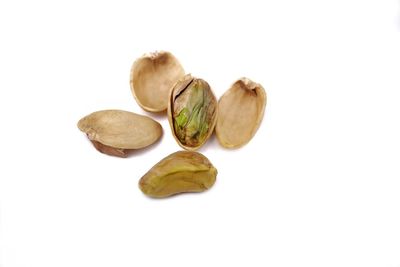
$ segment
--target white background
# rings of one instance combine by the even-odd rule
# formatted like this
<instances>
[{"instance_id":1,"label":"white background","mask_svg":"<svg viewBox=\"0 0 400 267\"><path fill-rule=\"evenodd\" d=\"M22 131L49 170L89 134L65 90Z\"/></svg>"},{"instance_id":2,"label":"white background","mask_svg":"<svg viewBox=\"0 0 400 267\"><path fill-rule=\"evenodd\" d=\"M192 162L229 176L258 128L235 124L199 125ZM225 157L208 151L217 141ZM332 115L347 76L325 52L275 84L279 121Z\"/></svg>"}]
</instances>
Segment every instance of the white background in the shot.
<instances>
[{"instance_id":1,"label":"white background","mask_svg":"<svg viewBox=\"0 0 400 267\"><path fill-rule=\"evenodd\" d=\"M400 267L400 19L399 1L390 0L282 1L125 1L0 1L0 225L0 267L125 266L285 266ZM175 54L187 71L208 81L218 97L238 78L246 76L264 85L268 95L266 112L262 125L253 140L242 149L231 151L222 149L214 138L201 150L218 169L217 184L207 193L182 195L162 200L146 198L137 187L138 179L161 158L180 149L173 139L165 116L152 116L162 123L165 132L161 142L126 159L107 156L96 151L75 125L81 117L96 110L118 108L145 114L134 101L129 88L129 72L132 62L143 53L165 49Z\"/></svg>"}]
</instances>

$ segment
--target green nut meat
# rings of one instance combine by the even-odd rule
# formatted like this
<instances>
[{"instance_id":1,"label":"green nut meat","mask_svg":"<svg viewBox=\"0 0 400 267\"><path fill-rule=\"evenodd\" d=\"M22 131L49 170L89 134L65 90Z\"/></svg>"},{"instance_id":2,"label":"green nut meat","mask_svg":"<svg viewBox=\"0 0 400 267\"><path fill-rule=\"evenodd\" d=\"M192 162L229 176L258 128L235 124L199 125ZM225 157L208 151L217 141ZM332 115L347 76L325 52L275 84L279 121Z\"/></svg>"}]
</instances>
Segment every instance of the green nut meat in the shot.
<instances>
[{"instance_id":1,"label":"green nut meat","mask_svg":"<svg viewBox=\"0 0 400 267\"><path fill-rule=\"evenodd\" d=\"M188 150L195 150L199 148L205 143L212 133L217 120L218 103L210 87L206 81L192 77L191 75L187 75L175 84L171 91L168 109L168 117L172 132L174 137L180 146Z\"/></svg>"},{"instance_id":2,"label":"green nut meat","mask_svg":"<svg viewBox=\"0 0 400 267\"><path fill-rule=\"evenodd\" d=\"M143 193L150 197L159 198L166 197L180 193L189 192L202 192L212 187L215 182L217 174L217 170L205 156L197 152L185 151L180 151L171 154L159 162L146 173L139 181L139 187Z\"/></svg>"}]
</instances>

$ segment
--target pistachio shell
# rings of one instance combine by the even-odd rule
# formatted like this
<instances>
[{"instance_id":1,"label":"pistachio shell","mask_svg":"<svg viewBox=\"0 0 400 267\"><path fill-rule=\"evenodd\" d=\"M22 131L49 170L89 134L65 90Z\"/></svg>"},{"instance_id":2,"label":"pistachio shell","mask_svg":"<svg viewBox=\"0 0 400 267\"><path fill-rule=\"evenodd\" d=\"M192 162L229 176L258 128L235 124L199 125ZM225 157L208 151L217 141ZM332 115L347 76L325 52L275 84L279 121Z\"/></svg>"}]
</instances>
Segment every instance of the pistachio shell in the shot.
<instances>
[{"instance_id":1,"label":"pistachio shell","mask_svg":"<svg viewBox=\"0 0 400 267\"><path fill-rule=\"evenodd\" d=\"M176 58L169 52L162 51L143 55L133 63L130 75L130 85L132 93L138 103L144 110L152 112L160 112L167 109L169 92L171 88L178 80L184 76L184 69Z\"/></svg>"},{"instance_id":2,"label":"pistachio shell","mask_svg":"<svg viewBox=\"0 0 400 267\"><path fill-rule=\"evenodd\" d=\"M171 154L163 159L148 171L139 181L139 187L143 193L151 197L159 198L166 197L179 193L190 192L202 192L212 187L216 179L217 171L207 158L200 153L188 151L181 151Z\"/></svg>"},{"instance_id":3,"label":"pistachio shell","mask_svg":"<svg viewBox=\"0 0 400 267\"><path fill-rule=\"evenodd\" d=\"M101 152L107 154L121 157L125 157L131 149L138 149L146 147L157 141L162 136L162 128L160 124L147 116L139 115L131 112L119 110L104 110L92 113L82 118L78 123L78 127L81 131L86 133L88 137L96 148Z\"/></svg>"},{"instance_id":4,"label":"pistachio shell","mask_svg":"<svg viewBox=\"0 0 400 267\"><path fill-rule=\"evenodd\" d=\"M266 102L266 94L264 89L261 85L246 78L241 78L232 85L230 89L226 91L219 101L219 112L216 127L216 135L221 145L227 148L237 148L242 146L249 142L255 134L259 127L263 118Z\"/></svg>"},{"instance_id":5,"label":"pistachio shell","mask_svg":"<svg viewBox=\"0 0 400 267\"><path fill-rule=\"evenodd\" d=\"M201 79L195 78L188 74L176 83L171 91L168 106L168 118L173 135L180 146L188 150L195 150L199 148L205 143L212 133L217 120L218 106L216 98L207 82Z\"/></svg>"}]
</instances>

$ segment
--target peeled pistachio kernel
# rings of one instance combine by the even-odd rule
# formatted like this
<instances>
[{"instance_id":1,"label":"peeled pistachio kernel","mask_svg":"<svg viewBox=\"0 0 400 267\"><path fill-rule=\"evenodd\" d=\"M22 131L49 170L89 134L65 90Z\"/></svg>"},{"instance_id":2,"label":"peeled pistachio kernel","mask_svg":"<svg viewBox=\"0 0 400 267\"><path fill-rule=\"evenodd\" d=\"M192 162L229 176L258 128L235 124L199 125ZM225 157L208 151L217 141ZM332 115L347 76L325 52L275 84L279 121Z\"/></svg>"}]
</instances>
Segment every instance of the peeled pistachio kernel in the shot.
<instances>
[{"instance_id":1,"label":"peeled pistachio kernel","mask_svg":"<svg viewBox=\"0 0 400 267\"><path fill-rule=\"evenodd\" d=\"M266 94L264 88L259 84L254 82L247 78L241 78L232 85L230 89L228 89L220 99L218 104L219 112L216 127L216 135L219 143L226 148L237 148L242 146L249 142L255 134L259 127L263 118L266 102Z\"/></svg>"},{"instance_id":2,"label":"peeled pistachio kernel","mask_svg":"<svg viewBox=\"0 0 400 267\"><path fill-rule=\"evenodd\" d=\"M146 147L157 141L162 135L162 128L160 124L147 116L139 115L131 112L119 110L102 110L90 114L82 118L78 123L78 128L87 135L97 150L106 154L121 157L126 157L132 150Z\"/></svg>"},{"instance_id":3,"label":"peeled pistachio kernel","mask_svg":"<svg viewBox=\"0 0 400 267\"><path fill-rule=\"evenodd\" d=\"M160 112L166 110L168 105L168 96L171 88L179 79L183 77L185 73L183 68L177 59L170 52L161 51L143 55L133 63L130 75L130 85L132 93L138 104L145 110L151 112Z\"/></svg>"},{"instance_id":4,"label":"peeled pistachio kernel","mask_svg":"<svg viewBox=\"0 0 400 267\"><path fill-rule=\"evenodd\" d=\"M199 148L205 143L212 133L217 120L218 104L216 98L207 82L201 79L195 78L189 74L177 82L171 91L168 106L168 118L173 135L180 146L188 150L195 150Z\"/></svg>"},{"instance_id":5,"label":"peeled pistachio kernel","mask_svg":"<svg viewBox=\"0 0 400 267\"><path fill-rule=\"evenodd\" d=\"M166 197L180 193L189 192L202 192L212 187L215 182L217 174L217 170L205 156L197 152L185 151L180 151L169 155L159 162L146 173L139 181L139 187L143 193L150 197L159 198Z\"/></svg>"}]
</instances>

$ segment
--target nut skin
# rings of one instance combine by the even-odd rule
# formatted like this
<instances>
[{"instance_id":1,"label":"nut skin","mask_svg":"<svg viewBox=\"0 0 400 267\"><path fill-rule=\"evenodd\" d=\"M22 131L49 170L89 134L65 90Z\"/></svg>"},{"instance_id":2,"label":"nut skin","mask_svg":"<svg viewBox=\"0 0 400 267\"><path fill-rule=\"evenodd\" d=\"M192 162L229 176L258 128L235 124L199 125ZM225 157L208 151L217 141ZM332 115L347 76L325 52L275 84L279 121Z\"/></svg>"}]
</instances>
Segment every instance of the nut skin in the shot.
<instances>
[{"instance_id":1,"label":"nut skin","mask_svg":"<svg viewBox=\"0 0 400 267\"><path fill-rule=\"evenodd\" d=\"M99 142L94 140L90 140L94 147L100 152L107 155L119 157L124 158L126 158L133 150L126 149L116 148L109 146L103 144Z\"/></svg>"},{"instance_id":2,"label":"nut skin","mask_svg":"<svg viewBox=\"0 0 400 267\"><path fill-rule=\"evenodd\" d=\"M189 151L178 151L164 158L148 171L139 181L139 187L144 194L150 197L157 198L165 198L176 194L188 192L202 192L213 186L216 180L217 170L205 156L197 152Z\"/></svg>"},{"instance_id":3,"label":"nut skin","mask_svg":"<svg viewBox=\"0 0 400 267\"><path fill-rule=\"evenodd\" d=\"M208 83L201 79L193 77L189 74L187 74L175 84L170 93L168 107L168 118L171 130L174 137L178 144L184 149L192 151L199 149L208 139L212 134L217 121L218 113L218 102Z\"/></svg>"}]
</instances>

